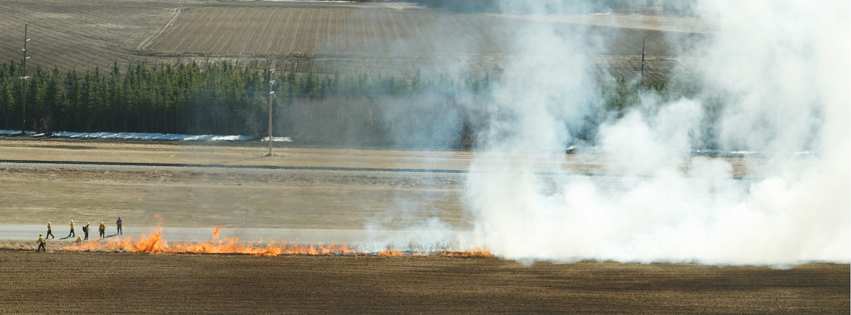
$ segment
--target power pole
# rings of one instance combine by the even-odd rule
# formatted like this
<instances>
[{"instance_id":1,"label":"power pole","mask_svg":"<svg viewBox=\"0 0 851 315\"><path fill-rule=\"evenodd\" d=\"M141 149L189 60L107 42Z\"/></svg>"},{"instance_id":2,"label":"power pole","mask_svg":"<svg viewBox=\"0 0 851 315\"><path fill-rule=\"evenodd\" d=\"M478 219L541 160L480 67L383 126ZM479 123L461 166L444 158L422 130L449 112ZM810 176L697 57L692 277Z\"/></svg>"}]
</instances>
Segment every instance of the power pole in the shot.
<instances>
[{"instance_id":1,"label":"power pole","mask_svg":"<svg viewBox=\"0 0 851 315\"><path fill-rule=\"evenodd\" d=\"M272 107L272 99L274 95L273 86L275 84L275 80L271 80L276 69L270 69L270 77L269 84L270 88L269 93L269 128L268 126L269 136L268 140L269 142L269 152L267 156L272 156L272 142L273 138L272 123L273 112Z\"/></svg>"},{"instance_id":2,"label":"power pole","mask_svg":"<svg viewBox=\"0 0 851 315\"><path fill-rule=\"evenodd\" d=\"M25 35L24 48L22 49L23 55L23 76L20 78L23 80L22 99L22 121L21 134L23 135L25 134L26 118L26 96L27 82L28 78L26 70L26 62L30 57L27 56L27 42L31 40L27 36L27 32L28 24L25 24Z\"/></svg>"},{"instance_id":3,"label":"power pole","mask_svg":"<svg viewBox=\"0 0 851 315\"><path fill-rule=\"evenodd\" d=\"M643 76L645 61L646 50L645 49L646 41L646 37L644 37L642 48L641 70L640 75L640 85L643 85Z\"/></svg>"}]
</instances>

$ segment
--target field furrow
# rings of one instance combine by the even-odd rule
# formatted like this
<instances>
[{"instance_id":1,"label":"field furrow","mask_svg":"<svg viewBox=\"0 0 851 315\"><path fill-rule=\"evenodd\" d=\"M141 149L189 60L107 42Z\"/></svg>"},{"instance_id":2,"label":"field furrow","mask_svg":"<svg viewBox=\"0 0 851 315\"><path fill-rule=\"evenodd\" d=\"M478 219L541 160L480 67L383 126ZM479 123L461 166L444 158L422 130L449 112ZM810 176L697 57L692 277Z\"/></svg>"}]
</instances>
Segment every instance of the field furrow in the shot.
<instances>
[{"instance_id":1,"label":"field furrow","mask_svg":"<svg viewBox=\"0 0 851 315\"><path fill-rule=\"evenodd\" d=\"M332 38L334 42L334 56L338 56L341 48L340 35L340 30L345 22L344 16L344 12L338 10L335 14L335 25L339 28L335 32L331 34ZM343 41L346 43L348 41Z\"/></svg>"},{"instance_id":2,"label":"field furrow","mask_svg":"<svg viewBox=\"0 0 851 315\"><path fill-rule=\"evenodd\" d=\"M258 49L271 39L261 35L264 31L270 29L269 25L272 20L272 14L277 10L258 10L257 12L253 12L253 15L256 16L257 22L252 25L248 25L245 29L250 31L246 35L249 40L245 41L238 53L255 52L260 50Z\"/></svg>"},{"instance_id":3,"label":"field furrow","mask_svg":"<svg viewBox=\"0 0 851 315\"><path fill-rule=\"evenodd\" d=\"M288 39L291 34L292 28L299 13L298 10L292 9L284 10L283 16L285 17L279 30L275 37L275 42L270 48L270 52L276 54L286 54L287 52L284 47L288 47L289 43Z\"/></svg>"},{"instance_id":4,"label":"field furrow","mask_svg":"<svg viewBox=\"0 0 851 315\"><path fill-rule=\"evenodd\" d=\"M306 41L304 46L309 53L310 56L314 56L317 52L322 50L325 40L326 34L332 30L333 26L327 23L327 20L330 10L322 10L312 16L312 22L308 31L309 36L305 36Z\"/></svg>"},{"instance_id":5,"label":"field furrow","mask_svg":"<svg viewBox=\"0 0 851 315\"><path fill-rule=\"evenodd\" d=\"M359 47L352 51L357 54L365 55L367 49L373 45L374 37L369 36L370 34L370 28L368 23L369 19L366 15L366 11L359 11L358 18L363 27L358 29L361 34L357 34L364 40L363 46Z\"/></svg>"},{"instance_id":6,"label":"field furrow","mask_svg":"<svg viewBox=\"0 0 851 315\"><path fill-rule=\"evenodd\" d=\"M279 10L267 10L268 14L264 27L259 30L257 34L258 40L251 46L253 47L249 53L265 53L270 44L274 41L277 35L277 29L280 24L280 16L282 12Z\"/></svg>"},{"instance_id":7,"label":"field furrow","mask_svg":"<svg viewBox=\"0 0 851 315\"><path fill-rule=\"evenodd\" d=\"M286 21L287 15L285 10L280 10L275 12L271 18L271 22L273 26L269 28L270 33L264 34L268 39L265 43L265 48L259 51L265 54L271 54L273 45L277 42L280 36L281 27Z\"/></svg>"},{"instance_id":8,"label":"field furrow","mask_svg":"<svg viewBox=\"0 0 851 315\"><path fill-rule=\"evenodd\" d=\"M221 38L216 38L219 39L217 47L214 51L217 52L221 52L226 54L232 52L231 42L235 36L242 36L241 31L238 24L234 23L223 23ZM240 11L234 12L230 19L238 21L242 20L250 16L246 10L242 10Z\"/></svg>"},{"instance_id":9,"label":"field furrow","mask_svg":"<svg viewBox=\"0 0 851 315\"><path fill-rule=\"evenodd\" d=\"M302 21L305 14L309 9L300 9L298 18L295 22L292 33L290 37L290 46L287 50L287 54L296 54L296 44L300 42L299 39L299 31L302 26Z\"/></svg>"},{"instance_id":10,"label":"field furrow","mask_svg":"<svg viewBox=\"0 0 851 315\"><path fill-rule=\"evenodd\" d=\"M43 0L37 4L24 0L7 0L0 3L0 54L10 60L20 60L25 20L30 22L30 65L37 66L81 69L98 66L105 70L114 60L122 64L143 62L160 63L229 61L262 64L275 61L283 71L306 72L312 67L321 73L365 74L408 77L418 68L433 75L459 67L471 72L501 72L501 63L518 54L514 43L522 42L524 26L533 23L550 23L557 32L577 38L592 38L602 46L582 53L593 55L622 57L601 59L599 67L617 76L636 73L636 64L626 57L640 55L645 38L648 58L671 56L679 52L669 51L672 42L689 50L708 38L707 34L594 25L577 23L575 18L552 16L538 20L534 17L490 14L456 14L420 8L401 10L389 9L387 4L349 3L243 2L175 2L167 0ZM646 78L663 81L676 62L655 62L646 69ZM136 50L144 45L145 51Z\"/></svg>"},{"instance_id":11,"label":"field furrow","mask_svg":"<svg viewBox=\"0 0 851 315\"><path fill-rule=\"evenodd\" d=\"M179 44L175 46L173 51L183 51L191 47L196 47L195 45L200 38L199 34L189 29L192 23L174 23L159 36L158 39L162 38L175 37L175 41ZM156 47L159 43L158 41L152 43L150 47ZM183 11L181 14L190 14L190 12Z\"/></svg>"},{"instance_id":12,"label":"field furrow","mask_svg":"<svg viewBox=\"0 0 851 315\"><path fill-rule=\"evenodd\" d=\"M203 22L213 24L210 28L202 27L196 27L195 33L199 35L198 38L204 38L199 50L201 52L213 52L215 47L225 31L225 23L215 23L215 21L222 21L227 15L226 11L222 10L208 16L204 15ZM185 51L193 51L193 49L186 49Z\"/></svg>"}]
</instances>

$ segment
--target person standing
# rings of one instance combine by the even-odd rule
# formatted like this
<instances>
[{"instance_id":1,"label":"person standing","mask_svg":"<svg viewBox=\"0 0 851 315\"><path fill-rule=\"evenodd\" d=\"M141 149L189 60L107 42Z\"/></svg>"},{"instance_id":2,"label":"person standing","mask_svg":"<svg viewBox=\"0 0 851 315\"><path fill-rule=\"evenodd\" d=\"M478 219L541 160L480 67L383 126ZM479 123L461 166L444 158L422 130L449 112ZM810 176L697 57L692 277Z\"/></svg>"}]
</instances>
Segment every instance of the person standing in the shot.
<instances>
[{"instance_id":1,"label":"person standing","mask_svg":"<svg viewBox=\"0 0 851 315\"><path fill-rule=\"evenodd\" d=\"M87 221L87 225L82 228L85 236L85 240L88 240L89 231L90 227L90 223L88 222Z\"/></svg>"},{"instance_id":2,"label":"person standing","mask_svg":"<svg viewBox=\"0 0 851 315\"><path fill-rule=\"evenodd\" d=\"M41 251L42 249L45 253L46 251L45 245L46 241L45 238L40 234L39 237L38 241L38 245L37 252Z\"/></svg>"},{"instance_id":3,"label":"person standing","mask_svg":"<svg viewBox=\"0 0 851 315\"><path fill-rule=\"evenodd\" d=\"M45 237L53 237L55 240L55 236L52 233L52 227L50 222L48 222L47 229L47 236Z\"/></svg>"},{"instance_id":4,"label":"person standing","mask_svg":"<svg viewBox=\"0 0 851 315\"><path fill-rule=\"evenodd\" d=\"M75 236L76 236L75 231L75 226L73 220L71 220L70 227L70 232L68 236L68 237Z\"/></svg>"},{"instance_id":5,"label":"person standing","mask_svg":"<svg viewBox=\"0 0 851 315\"><path fill-rule=\"evenodd\" d=\"M122 221L120 217L119 216L117 222L116 220L117 230L117 234L122 235L123 235L122 226L123 221Z\"/></svg>"},{"instance_id":6,"label":"person standing","mask_svg":"<svg viewBox=\"0 0 851 315\"><path fill-rule=\"evenodd\" d=\"M105 237L105 230L106 228L104 223L102 221L99 227L99 231L100 239L104 239Z\"/></svg>"}]
</instances>

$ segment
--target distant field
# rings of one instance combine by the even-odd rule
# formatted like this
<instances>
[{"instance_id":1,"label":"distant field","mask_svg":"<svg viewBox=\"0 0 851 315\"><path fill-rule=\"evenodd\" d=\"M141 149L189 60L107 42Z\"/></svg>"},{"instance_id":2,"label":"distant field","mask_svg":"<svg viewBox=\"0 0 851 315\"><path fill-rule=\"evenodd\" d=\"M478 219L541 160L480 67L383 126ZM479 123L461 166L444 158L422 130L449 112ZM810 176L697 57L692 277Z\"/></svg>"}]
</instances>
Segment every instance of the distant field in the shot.
<instances>
[{"instance_id":1,"label":"distant field","mask_svg":"<svg viewBox=\"0 0 851 315\"><path fill-rule=\"evenodd\" d=\"M66 68L106 67L114 61L124 64L131 62L166 63L228 61L260 66L270 63L285 71L305 72L313 66L321 73L371 74L412 76L416 71L444 73L460 69L477 73L499 73L505 61L515 57L517 32L527 23L549 23L557 26L560 32L587 34L600 39L603 47L582 59L619 76L633 76L639 71L642 42L646 37L648 62L645 71L648 78L662 80L678 63L667 43L694 42L706 38L706 29L692 26L693 22L674 18L634 16L582 17L552 17L540 18L524 16L445 13L404 4L255 2L106 0L30 1L11 0L0 2L0 54L6 62L20 59L23 42L23 24L29 22L29 45L30 65ZM565 56L565 61L576 61L581 59Z\"/></svg>"},{"instance_id":2,"label":"distant field","mask_svg":"<svg viewBox=\"0 0 851 315\"><path fill-rule=\"evenodd\" d=\"M133 61L158 61L133 53L141 43L157 34L173 16L178 3L170 1L74 0L67 1L59 0L29 1L21 0L0 1L0 62L21 61L24 36L24 24L29 23L27 36L33 40L28 45L30 59L27 64L35 69L35 66L67 68L105 67L115 61L122 63Z\"/></svg>"},{"instance_id":3,"label":"distant field","mask_svg":"<svg viewBox=\"0 0 851 315\"><path fill-rule=\"evenodd\" d=\"M657 28L613 27L595 20L536 20L525 17L478 14L453 14L424 9L403 10L378 6L278 3L239 2L182 9L173 24L146 47L148 53L163 56L212 56L244 58L267 58L276 62L278 68L288 71L305 72L313 65L320 72L331 73L337 70L356 73L402 74L409 77L417 70L445 72L460 64L476 72L499 72L501 63L515 56L517 51L516 40L525 36L517 32L530 23L549 23L565 33L586 34L604 41L601 48L593 50L595 56L590 59L600 67L612 67L615 75L633 75L640 66L640 56L643 40L647 38L647 48L652 64L647 66L648 77L661 79L674 65L667 43L675 38L696 41L704 37L702 33L670 32ZM564 60L579 60L566 55Z\"/></svg>"}]
</instances>

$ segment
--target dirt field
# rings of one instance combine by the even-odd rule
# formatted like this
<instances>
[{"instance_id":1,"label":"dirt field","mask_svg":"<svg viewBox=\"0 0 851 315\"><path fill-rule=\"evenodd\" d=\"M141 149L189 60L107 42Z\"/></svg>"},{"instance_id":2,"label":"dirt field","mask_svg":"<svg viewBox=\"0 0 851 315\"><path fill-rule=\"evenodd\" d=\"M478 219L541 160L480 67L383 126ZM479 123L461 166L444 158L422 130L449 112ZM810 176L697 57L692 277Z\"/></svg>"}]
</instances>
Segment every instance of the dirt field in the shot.
<instances>
[{"instance_id":1,"label":"dirt field","mask_svg":"<svg viewBox=\"0 0 851 315\"><path fill-rule=\"evenodd\" d=\"M496 73L501 71L501 64L517 50L509 39L530 20L553 24L563 32L583 33L601 37L604 46L586 61L616 75L634 75L639 67L642 39L647 38L648 61L645 76L649 80L663 79L678 63L667 46L669 42L694 42L704 39L707 29L693 22L677 18L659 17L652 20L628 16L607 19L561 18L534 19L522 16L444 13L407 4L355 3L309 3L238 1L230 2L208 1L113 0L71 1L47 0L38 2L11 0L0 3L0 55L17 60L23 45L23 24L29 23L29 65L34 66L68 68L106 67L114 61L161 63L227 61L260 65L273 62L279 70L305 72L313 66L321 73L330 73L413 76L417 70L445 74L463 67L466 71Z\"/></svg>"},{"instance_id":2,"label":"dirt field","mask_svg":"<svg viewBox=\"0 0 851 315\"><path fill-rule=\"evenodd\" d=\"M29 24L27 36L33 40L28 43L29 66L56 67L61 69L105 67L115 61L124 63L134 60L138 62L156 60L134 54L141 43L158 34L159 30L165 27L174 14L179 2L165 1L114 1L108 0L76 1L49 0L37 2L21 0L0 1L0 55L4 58L1 62L20 61L24 38L24 23Z\"/></svg>"},{"instance_id":3,"label":"dirt field","mask_svg":"<svg viewBox=\"0 0 851 315\"><path fill-rule=\"evenodd\" d=\"M484 258L396 257L310 257L304 256L264 257L225 255L167 255L120 253L53 252L43 253L3 250L0 259L4 272L0 273L0 309L5 312L48 313L60 312L137 313L445 313L517 313L642 313L699 314L736 313L845 314L849 312L849 265L814 264L783 270L755 267L713 267L682 264L655 264L649 265L585 262L570 264L537 263L527 268L515 262Z\"/></svg>"},{"instance_id":4,"label":"dirt field","mask_svg":"<svg viewBox=\"0 0 851 315\"><path fill-rule=\"evenodd\" d=\"M675 40L678 44L703 40L705 28L694 27L680 18L661 17L653 19L624 18L614 17L604 23L595 19L534 19L523 16L472 14L453 14L419 8L390 8L382 6L305 3L231 2L183 8L174 23L145 47L150 53L163 56L220 56L243 57L248 55L276 60L276 68L287 71L306 72L311 65L317 67L319 72L332 73L337 70L347 73L369 72L373 74L413 76L418 69L427 73L451 72L458 64L481 72L498 73L503 59L512 57L520 47L515 46L513 39L524 37L517 32L532 21L551 24L563 32L602 38L605 47L590 53L601 55L591 59L601 68L610 68L615 75L631 75L640 65L640 55L643 39L647 38L647 51L652 60L646 70L649 79L661 79L675 64L668 43ZM310 62L298 58L310 58Z\"/></svg>"}]
</instances>

